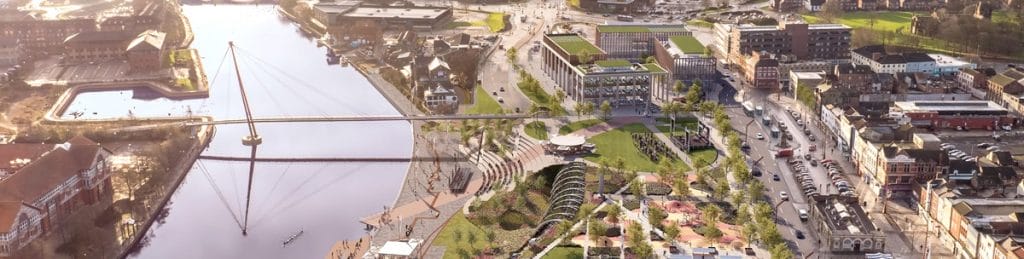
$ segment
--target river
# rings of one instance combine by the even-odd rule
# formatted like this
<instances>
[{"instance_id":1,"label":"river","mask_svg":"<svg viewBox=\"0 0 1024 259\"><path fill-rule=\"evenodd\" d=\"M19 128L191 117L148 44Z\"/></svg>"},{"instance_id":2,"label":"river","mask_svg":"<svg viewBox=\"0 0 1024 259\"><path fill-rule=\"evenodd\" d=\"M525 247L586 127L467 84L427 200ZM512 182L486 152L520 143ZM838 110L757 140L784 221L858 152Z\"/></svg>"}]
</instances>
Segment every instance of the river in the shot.
<instances>
[{"instance_id":1,"label":"river","mask_svg":"<svg viewBox=\"0 0 1024 259\"><path fill-rule=\"evenodd\" d=\"M168 215L150 228L140 251L132 258L322 258L337 240L355 238L364 234L359 219L392 204L401 187L409 163L256 163L248 235L241 234L249 162L231 162L200 159L167 204ZM188 110L220 119L245 118L230 57L225 55L230 40L239 47L239 64L254 116L383 115L399 114L390 104L361 74L350 68L326 64L323 50L312 40L302 36L294 24L281 18L271 5L198 5L183 7L184 13L189 19L196 37L191 47L198 49L212 86L209 98L194 100L137 100L129 98L122 92L105 92L82 94L75 99L75 103L93 104L104 103L115 108L105 108L114 116L123 116L127 109L140 109L136 116L163 114L146 110ZM412 133L409 122L371 122L258 124L257 129L264 140L256 156L280 158L367 157L408 158L412 152ZM249 149L241 144L241 137L248 134L245 125L220 125L205 155L247 157ZM300 230L305 232L285 248L281 242Z\"/></svg>"}]
</instances>

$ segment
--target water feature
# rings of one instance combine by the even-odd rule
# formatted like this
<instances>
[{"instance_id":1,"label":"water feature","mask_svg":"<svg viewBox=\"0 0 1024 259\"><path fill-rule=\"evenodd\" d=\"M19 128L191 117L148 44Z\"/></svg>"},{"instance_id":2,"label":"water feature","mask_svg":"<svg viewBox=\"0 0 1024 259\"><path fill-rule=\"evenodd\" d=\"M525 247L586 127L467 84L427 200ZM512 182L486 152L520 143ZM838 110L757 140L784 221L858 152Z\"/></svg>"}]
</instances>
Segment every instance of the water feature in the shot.
<instances>
[{"instance_id":1,"label":"water feature","mask_svg":"<svg viewBox=\"0 0 1024 259\"><path fill-rule=\"evenodd\" d=\"M132 258L316 258L324 256L336 240L354 238L364 233L359 218L380 210L394 201L409 165L405 163L256 163L248 236L241 236L240 223L244 209L248 162L201 160L194 166L167 206L167 215L150 229L140 251ZM112 106L96 113L96 118L123 116L130 107L148 107L134 114L165 116L168 108L185 107L197 114L211 115L218 119L244 118L233 68L226 52L229 41L234 41L239 48L239 64L254 116L391 115L399 114L356 70L326 63L323 49L318 48L313 40L302 36L295 25L279 17L273 6L235 5L197 5L182 7L195 33L194 48L198 49L212 85L209 98L193 100L145 100L133 99L118 91L80 94L67 110L97 111L97 103ZM259 157L410 157L412 141L410 124L406 122L347 122L341 123L258 124L257 128L264 140L258 151ZM247 157L249 149L241 144L240 138L248 133L244 125L218 125L216 135L204 155ZM302 229L304 234L283 248L282 242Z\"/></svg>"}]
</instances>

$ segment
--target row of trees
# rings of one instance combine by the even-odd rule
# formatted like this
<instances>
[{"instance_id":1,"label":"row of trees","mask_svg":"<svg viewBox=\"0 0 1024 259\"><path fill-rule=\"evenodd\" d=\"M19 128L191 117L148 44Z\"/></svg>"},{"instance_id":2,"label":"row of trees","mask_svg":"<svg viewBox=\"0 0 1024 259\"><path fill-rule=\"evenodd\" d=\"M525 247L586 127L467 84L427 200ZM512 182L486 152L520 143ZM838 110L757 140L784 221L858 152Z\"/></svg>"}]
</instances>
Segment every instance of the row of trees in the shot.
<instances>
[{"instance_id":1,"label":"row of trees","mask_svg":"<svg viewBox=\"0 0 1024 259\"><path fill-rule=\"evenodd\" d=\"M741 184L739 189L733 190L730 202L738 208L735 222L743 222L742 233L747 242L752 242L756 239L769 249L772 258L790 259L794 257L778 231L774 218L774 210L763 198L764 184L753 179L749 167L746 162L746 158L741 149L742 142L730 123L730 118L721 105L716 104L712 110L713 122L726 139L727 149L729 154L721 167L724 170L731 170L733 178ZM754 204L752 209L749 204ZM744 193L750 193L749 197Z\"/></svg>"}]
</instances>

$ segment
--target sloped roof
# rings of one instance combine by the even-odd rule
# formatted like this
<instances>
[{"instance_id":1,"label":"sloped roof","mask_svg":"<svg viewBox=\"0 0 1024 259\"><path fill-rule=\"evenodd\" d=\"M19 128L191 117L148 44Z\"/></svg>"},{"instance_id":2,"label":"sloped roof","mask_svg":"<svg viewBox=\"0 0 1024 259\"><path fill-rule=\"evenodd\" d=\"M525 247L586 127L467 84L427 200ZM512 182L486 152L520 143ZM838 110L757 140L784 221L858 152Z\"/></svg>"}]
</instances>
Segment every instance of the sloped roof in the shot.
<instances>
[{"instance_id":1,"label":"sloped roof","mask_svg":"<svg viewBox=\"0 0 1024 259\"><path fill-rule=\"evenodd\" d=\"M134 40L132 40L129 44L127 48L128 51L140 51L155 50L160 51L163 47L164 41L166 34L162 32L160 32L153 30L148 30L138 35Z\"/></svg>"},{"instance_id":2,"label":"sloped roof","mask_svg":"<svg viewBox=\"0 0 1024 259\"><path fill-rule=\"evenodd\" d=\"M18 217L19 213L24 205L21 201L2 201L0 204L0 233L5 233L10 231Z\"/></svg>"},{"instance_id":3,"label":"sloped roof","mask_svg":"<svg viewBox=\"0 0 1024 259\"><path fill-rule=\"evenodd\" d=\"M450 68L447 62L438 57L434 57L431 61L428 66L428 71L432 71L440 67L442 67L446 69L450 69Z\"/></svg>"},{"instance_id":4,"label":"sloped roof","mask_svg":"<svg viewBox=\"0 0 1024 259\"><path fill-rule=\"evenodd\" d=\"M49 152L24 167L11 176L0 182L0 201L23 201L31 203L39 199L43 195L79 172L88 169L92 164L95 157L102 148L99 144L81 136L77 136L63 144L59 145Z\"/></svg>"},{"instance_id":5,"label":"sloped roof","mask_svg":"<svg viewBox=\"0 0 1024 259\"><path fill-rule=\"evenodd\" d=\"M126 42L132 39L136 36L125 31L88 31L74 34L65 38L64 44L114 44L122 42Z\"/></svg>"},{"instance_id":6,"label":"sloped roof","mask_svg":"<svg viewBox=\"0 0 1024 259\"><path fill-rule=\"evenodd\" d=\"M4 144L0 146L0 168L10 168L11 162L17 159L25 159L34 160L41 156L44 153L52 149L54 145L38 144Z\"/></svg>"}]
</instances>

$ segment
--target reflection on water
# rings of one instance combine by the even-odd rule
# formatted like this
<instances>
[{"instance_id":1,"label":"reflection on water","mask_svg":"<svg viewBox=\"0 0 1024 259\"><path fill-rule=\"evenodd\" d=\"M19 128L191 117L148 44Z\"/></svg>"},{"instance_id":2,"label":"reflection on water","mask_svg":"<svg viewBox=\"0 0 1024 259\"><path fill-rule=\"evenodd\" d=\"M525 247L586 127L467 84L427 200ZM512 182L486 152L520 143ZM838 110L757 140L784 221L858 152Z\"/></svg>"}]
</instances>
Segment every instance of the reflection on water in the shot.
<instances>
[{"instance_id":1,"label":"reflection on water","mask_svg":"<svg viewBox=\"0 0 1024 259\"><path fill-rule=\"evenodd\" d=\"M154 91L143 88L135 90L120 90L87 92L79 93L72 102L61 114L61 118L68 119L80 118L85 119L101 119L123 117L152 117L187 116L193 114L208 114L204 99L182 100L174 100L162 97L153 98ZM99 103L105 105L94 105Z\"/></svg>"},{"instance_id":2,"label":"reflection on water","mask_svg":"<svg viewBox=\"0 0 1024 259\"><path fill-rule=\"evenodd\" d=\"M318 258L324 256L335 241L355 237L364 233L358 219L393 203L408 167L408 163L257 163L254 176L249 236L242 236L239 226L244 209L248 168L248 162L199 160L168 204L169 215L146 233L150 238L135 258ZM161 100L133 100L128 104L112 104L121 94L116 92L84 94L74 101L84 103L74 108L118 115L126 113L126 105L159 107L153 113L166 115L174 107L191 107L198 114L207 114L219 119L244 118L235 77L230 62L221 63L230 40L239 45L239 65L255 117L300 115L305 116L332 115L394 115L398 112L355 70L324 63L324 50L317 48L315 42L301 36L291 23L281 21L272 6L230 5L183 6L196 36L193 46L199 50L212 87L209 99L183 101ZM345 122L341 123L257 124L257 129L264 140L258 151L258 157L378 157L393 158L410 157L412 138L409 122ZM204 155L247 157L250 150L241 144L241 137L248 134L245 125L217 125L216 135ZM282 242L301 229L305 233L287 247L282 247ZM108 111L93 106L97 103L114 106Z\"/></svg>"}]
</instances>

